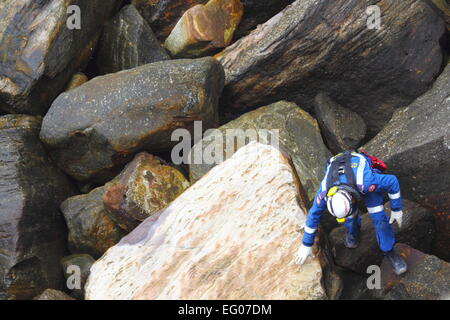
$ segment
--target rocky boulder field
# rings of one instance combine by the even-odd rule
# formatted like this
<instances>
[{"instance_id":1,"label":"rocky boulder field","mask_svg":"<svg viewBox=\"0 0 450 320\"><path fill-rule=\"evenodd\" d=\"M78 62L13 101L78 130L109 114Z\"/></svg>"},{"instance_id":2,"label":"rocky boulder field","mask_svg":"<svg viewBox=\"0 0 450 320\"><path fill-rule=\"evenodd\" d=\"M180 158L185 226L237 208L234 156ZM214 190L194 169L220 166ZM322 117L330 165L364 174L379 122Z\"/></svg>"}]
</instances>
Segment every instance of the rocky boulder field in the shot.
<instances>
[{"instance_id":1,"label":"rocky boulder field","mask_svg":"<svg viewBox=\"0 0 450 320\"><path fill-rule=\"evenodd\" d=\"M0 300L163 299L301 299L316 300L333 299L450 299L450 2L441 0L77 0L13 0L0 2ZM409 269L403 276L396 276L379 250L370 217L363 211L361 245L356 249L347 249L342 241L346 230L325 212L313 247L314 257L301 267L295 263L295 254L301 243L307 214L324 173L325 162L334 154L348 149L364 150L386 162L389 174L398 176L404 201L404 227L395 227L397 252L408 262ZM381 288L368 289L368 266L380 266Z\"/></svg>"}]
</instances>

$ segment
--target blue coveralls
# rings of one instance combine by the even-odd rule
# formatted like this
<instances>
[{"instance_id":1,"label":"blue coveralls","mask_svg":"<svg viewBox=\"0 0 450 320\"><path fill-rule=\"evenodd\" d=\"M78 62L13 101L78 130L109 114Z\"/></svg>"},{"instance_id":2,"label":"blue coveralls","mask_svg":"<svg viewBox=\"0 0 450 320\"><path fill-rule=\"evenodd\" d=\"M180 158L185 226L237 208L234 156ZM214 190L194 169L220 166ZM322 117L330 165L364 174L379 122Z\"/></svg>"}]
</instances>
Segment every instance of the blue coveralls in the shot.
<instances>
[{"instance_id":1,"label":"blue coveralls","mask_svg":"<svg viewBox=\"0 0 450 320\"><path fill-rule=\"evenodd\" d=\"M376 236L380 250L386 252L392 250L395 243L395 236L383 206L384 193L387 193L390 199L391 210L394 212L402 210L402 202L400 192L399 182L394 175L382 174L370 167L370 159L363 154L356 153L352 153L351 165L356 181L356 185L358 189L363 195L364 201L376 232ZM325 198L327 193L326 186L330 165L335 158L335 156L328 161L325 172L325 175L314 199L314 203L308 213L302 243L309 247L313 245L315 235L321 215L327 207ZM355 237L359 236L361 221L360 215L356 214L347 218L344 225L348 232ZM346 183L345 175L340 175L340 182Z\"/></svg>"}]
</instances>

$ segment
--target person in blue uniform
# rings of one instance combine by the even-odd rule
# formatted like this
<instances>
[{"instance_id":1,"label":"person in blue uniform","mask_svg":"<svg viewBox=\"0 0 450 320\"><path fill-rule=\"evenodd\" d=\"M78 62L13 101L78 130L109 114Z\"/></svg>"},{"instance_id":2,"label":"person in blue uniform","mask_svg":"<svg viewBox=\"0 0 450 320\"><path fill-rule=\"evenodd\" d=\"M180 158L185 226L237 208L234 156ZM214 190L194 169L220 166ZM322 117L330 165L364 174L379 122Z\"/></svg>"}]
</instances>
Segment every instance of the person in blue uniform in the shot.
<instances>
[{"instance_id":1,"label":"person in blue uniform","mask_svg":"<svg viewBox=\"0 0 450 320\"><path fill-rule=\"evenodd\" d=\"M402 201L398 179L393 175L381 173L386 167L379 159L371 157L365 153L360 153L347 151L328 159L324 177L314 199L314 203L308 213L302 243L296 255L296 262L301 265L312 255L312 247L321 216L326 209L331 214L336 218L339 223L344 225L346 229L346 234L344 238L344 244L348 249L356 248L359 244L361 221L357 204L363 200L366 206L376 232L377 241L380 249L390 261L396 274L400 275L408 270L405 262L393 249L395 242L395 235L391 224L396 221L401 229L402 221ZM391 213L390 220L384 209L384 196L386 192L390 200Z\"/></svg>"}]
</instances>

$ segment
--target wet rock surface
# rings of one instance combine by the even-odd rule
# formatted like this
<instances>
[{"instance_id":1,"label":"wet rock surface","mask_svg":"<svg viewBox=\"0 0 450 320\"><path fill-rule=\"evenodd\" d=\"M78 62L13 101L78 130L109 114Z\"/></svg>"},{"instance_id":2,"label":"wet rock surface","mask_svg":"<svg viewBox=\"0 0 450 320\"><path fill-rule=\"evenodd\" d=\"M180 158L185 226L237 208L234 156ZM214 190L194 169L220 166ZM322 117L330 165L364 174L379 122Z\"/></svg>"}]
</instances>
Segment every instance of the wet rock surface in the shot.
<instances>
[{"instance_id":1,"label":"wet rock surface","mask_svg":"<svg viewBox=\"0 0 450 320\"><path fill-rule=\"evenodd\" d=\"M429 91L420 97L407 107L396 112L387 126L372 140L364 147L369 153L376 155L385 161L388 166L389 172L394 173L399 179L402 191L402 195L434 210L438 227L434 252L443 258L450 260L450 221L449 217L450 201L450 149L449 119L450 115L450 65L448 65Z\"/></svg>"},{"instance_id":2,"label":"wet rock surface","mask_svg":"<svg viewBox=\"0 0 450 320\"><path fill-rule=\"evenodd\" d=\"M0 249L0 299L30 299L47 288L60 288L63 283L63 276L59 266L59 261L66 252L66 247L65 243L66 231L63 218L58 209L59 203L69 196L73 194L74 190L65 176L51 161L38 137L41 122L41 118L24 115L8 115L0 117Z\"/></svg>"},{"instance_id":3,"label":"wet rock surface","mask_svg":"<svg viewBox=\"0 0 450 320\"><path fill-rule=\"evenodd\" d=\"M450 2L447 0L426 0L430 2L441 12L447 23L447 28L450 32Z\"/></svg>"},{"instance_id":4,"label":"wet rock surface","mask_svg":"<svg viewBox=\"0 0 450 320\"><path fill-rule=\"evenodd\" d=\"M88 254L95 258L99 258L104 252L115 244L119 242L122 237L126 235L126 232L118 226L110 217L107 213L103 203L103 196L106 190L105 185L94 189L90 193L79 195L66 199L61 205L61 210L64 216L68 229L68 246L71 253ZM114 181L108 184L114 184Z\"/></svg>"},{"instance_id":5,"label":"wet rock surface","mask_svg":"<svg viewBox=\"0 0 450 320\"><path fill-rule=\"evenodd\" d=\"M227 161L216 167L179 197L156 217L150 217L93 265L86 289L87 299L218 299L326 299L326 290L321 286L322 268L333 271L332 264L326 269L316 257L300 269L293 261L302 233L299 227L305 223L306 198L301 196L299 181L289 161L274 147L253 142L239 150ZM140 261L137 273L136 261ZM160 279L171 279L169 283Z\"/></svg>"},{"instance_id":6,"label":"wet rock surface","mask_svg":"<svg viewBox=\"0 0 450 320\"><path fill-rule=\"evenodd\" d=\"M85 65L89 59L95 46L102 29L102 25L112 14L121 0L98 0L86 1L70 0L66 1L54 0L48 1L36 0L13 0L11 1L1 1L0 6L0 110L9 113L45 114L54 98L63 90L73 74ZM67 28L67 22L70 16L73 23L74 16L68 14L68 10L73 4L79 7L80 19L83 25L81 29Z\"/></svg>"},{"instance_id":7,"label":"wet rock surface","mask_svg":"<svg viewBox=\"0 0 450 320\"><path fill-rule=\"evenodd\" d=\"M425 254L405 244L400 243L395 246L396 252L400 254L405 260L408 266L408 271L401 276L396 276L393 272L388 260L384 259L381 267L381 272L383 289L377 295L385 300L448 300L450 296L450 263L441 260L435 256Z\"/></svg>"},{"instance_id":8,"label":"wet rock surface","mask_svg":"<svg viewBox=\"0 0 450 320\"><path fill-rule=\"evenodd\" d=\"M244 7L244 14L242 20L237 29L235 33L235 40L246 36L260 24L264 23L284 9L288 5L295 1L293 0L241 0Z\"/></svg>"},{"instance_id":9,"label":"wet rock surface","mask_svg":"<svg viewBox=\"0 0 450 320\"><path fill-rule=\"evenodd\" d=\"M370 218L368 214L363 214L362 219L360 245L355 249L349 249L344 246L343 241L346 231L343 226L335 229L330 233L330 240L332 247L335 263L339 266L358 273L362 275L367 275L367 268L371 265L379 265L383 259L383 255L378 246L375 231ZM430 252L435 230L433 218L431 211L422 207L416 203L407 200L403 200L404 210L403 224L401 230L396 223L393 226L397 242L405 243L424 252ZM385 206L386 213L391 211Z\"/></svg>"},{"instance_id":10,"label":"wet rock surface","mask_svg":"<svg viewBox=\"0 0 450 320\"><path fill-rule=\"evenodd\" d=\"M114 73L120 71L134 68L146 64L171 59L162 47L148 24L139 13L134 6L128 5L121 9L121 11L109 21L105 25L103 33L99 43L99 50L97 60L98 67L101 74Z\"/></svg>"},{"instance_id":11,"label":"wet rock surface","mask_svg":"<svg viewBox=\"0 0 450 320\"><path fill-rule=\"evenodd\" d=\"M68 91L77 87L85 83L89 80L86 75L80 72L73 75L70 81L65 90L66 91Z\"/></svg>"},{"instance_id":12,"label":"wet rock surface","mask_svg":"<svg viewBox=\"0 0 450 320\"><path fill-rule=\"evenodd\" d=\"M394 109L406 105L428 89L439 72L442 64L442 55L439 42L445 31L445 23L438 13L422 0L395 1L349 0L330 1L326 0L298 0L264 24L217 55L218 60L223 64L226 75L226 84L221 101L221 108L240 112L283 99L295 101L307 111L312 110L314 97L320 92L324 92L337 102L362 116L368 125L368 134L375 135L389 119ZM367 7L374 4L378 5L382 13L382 28L378 30L367 28Z\"/></svg>"},{"instance_id":13,"label":"wet rock surface","mask_svg":"<svg viewBox=\"0 0 450 320\"><path fill-rule=\"evenodd\" d=\"M331 155L323 143L317 122L307 113L293 103L282 101L263 107L246 114L218 128L218 131L213 131L209 137L205 137L201 142L196 144L191 151L190 178L192 182L199 180L203 175L216 165L219 161L209 164L205 162L210 153L212 159L221 159L215 157L215 152L224 154L222 161L230 157L241 147L252 140L268 144L279 143L280 147L290 155L310 200L313 198L323 176L323 166ZM199 153L204 157L202 164L195 164Z\"/></svg>"},{"instance_id":14,"label":"wet rock surface","mask_svg":"<svg viewBox=\"0 0 450 320\"><path fill-rule=\"evenodd\" d=\"M181 194L189 187L189 183L182 173L159 158L146 153L139 153L126 167L116 179L114 184L107 185L103 197L103 202L109 216L123 229L130 232L149 216L156 214L159 210L163 209Z\"/></svg>"},{"instance_id":15,"label":"wet rock surface","mask_svg":"<svg viewBox=\"0 0 450 320\"><path fill-rule=\"evenodd\" d=\"M166 40L164 46L170 52L173 57L186 58L193 58L203 56L225 47L229 45L233 37L234 32L239 24L243 14L243 6L240 0L210 0L206 5L198 5L185 12Z\"/></svg>"},{"instance_id":16,"label":"wet rock surface","mask_svg":"<svg viewBox=\"0 0 450 320\"><path fill-rule=\"evenodd\" d=\"M365 137L366 131L366 126L364 121L358 114L347 109L334 102L326 94L318 94L315 99L315 113L320 127L325 139L326 144L331 151L336 154L345 150L355 150L361 141Z\"/></svg>"},{"instance_id":17,"label":"wet rock surface","mask_svg":"<svg viewBox=\"0 0 450 320\"><path fill-rule=\"evenodd\" d=\"M167 150L176 143L171 141L172 131L178 128L191 129L194 120L202 120L204 128L213 127L217 121L217 102L223 86L223 69L217 61L211 58L185 59L157 62L117 73L96 78L73 90L62 94L56 99L43 121L40 138L51 151L51 155L65 172L80 181L91 179L101 182L105 182L115 176L126 163L133 159L134 154L142 150L154 151Z\"/></svg>"},{"instance_id":18,"label":"wet rock surface","mask_svg":"<svg viewBox=\"0 0 450 320\"><path fill-rule=\"evenodd\" d=\"M168 36L184 13L190 8L199 4L205 4L210 0L132 0L131 3L136 6L141 15L145 18L152 28L160 41L163 41Z\"/></svg>"},{"instance_id":19,"label":"wet rock surface","mask_svg":"<svg viewBox=\"0 0 450 320\"><path fill-rule=\"evenodd\" d=\"M90 273L90 269L95 261L93 257L87 254L77 254L64 257L61 261L61 265L66 279L66 288L68 284L73 287L71 294L78 299L84 299L84 287ZM79 286L79 288L76 287Z\"/></svg>"}]
</instances>

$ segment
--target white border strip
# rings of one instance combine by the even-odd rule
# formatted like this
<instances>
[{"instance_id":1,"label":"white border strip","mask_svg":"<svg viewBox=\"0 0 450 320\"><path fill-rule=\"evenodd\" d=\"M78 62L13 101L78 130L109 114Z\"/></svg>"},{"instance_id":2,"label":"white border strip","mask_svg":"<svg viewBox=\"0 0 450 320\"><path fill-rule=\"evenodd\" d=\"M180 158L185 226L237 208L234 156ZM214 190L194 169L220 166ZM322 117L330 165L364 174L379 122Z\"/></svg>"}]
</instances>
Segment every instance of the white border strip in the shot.
<instances>
[{"instance_id":1,"label":"white border strip","mask_svg":"<svg viewBox=\"0 0 450 320\"><path fill-rule=\"evenodd\" d=\"M304 230L305 232L311 234L315 233L316 229L314 229L310 228L305 225Z\"/></svg>"},{"instance_id":2,"label":"white border strip","mask_svg":"<svg viewBox=\"0 0 450 320\"><path fill-rule=\"evenodd\" d=\"M399 199L401 196L400 192L393 194L389 194L388 192L388 197L393 200L394 199Z\"/></svg>"},{"instance_id":3,"label":"white border strip","mask_svg":"<svg viewBox=\"0 0 450 320\"><path fill-rule=\"evenodd\" d=\"M369 207L367 208L369 213L375 213L380 212L384 210L384 208L381 204L380 206L373 207Z\"/></svg>"}]
</instances>

